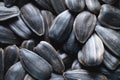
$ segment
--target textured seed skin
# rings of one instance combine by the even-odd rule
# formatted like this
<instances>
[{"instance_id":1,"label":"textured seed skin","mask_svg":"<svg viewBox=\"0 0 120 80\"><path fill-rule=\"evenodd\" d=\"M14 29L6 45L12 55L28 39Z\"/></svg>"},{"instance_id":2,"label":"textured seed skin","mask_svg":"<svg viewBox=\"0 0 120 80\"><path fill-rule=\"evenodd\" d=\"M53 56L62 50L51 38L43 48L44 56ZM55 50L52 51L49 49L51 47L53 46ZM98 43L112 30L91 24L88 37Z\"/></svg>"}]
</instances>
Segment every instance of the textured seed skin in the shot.
<instances>
[{"instance_id":1,"label":"textured seed skin","mask_svg":"<svg viewBox=\"0 0 120 80\"><path fill-rule=\"evenodd\" d=\"M68 71L63 74L65 78L65 80L109 80L103 75L101 75L87 72L86 70L71 70L73 71Z\"/></svg>"},{"instance_id":2,"label":"textured seed skin","mask_svg":"<svg viewBox=\"0 0 120 80\"><path fill-rule=\"evenodd\" d=\"M4 74L4 52L2 48L0 48L0 80L3 80Z\"/></svg>"},{"instance_id":3,"label":"textured seed skin","mask_svg":"<svg viewBox=\"0 0 120 80\"><path fill-rule=\"evenodd\" d=\"M67 10L61 13L55 18L49 31L49 36L50 40L56 43L60 44L64 43L69 36L72 30L73 21L73 17L69 11Z\"/></svg>"},{"instance_id":4,"label":"textured seed skin","mask_svg":"<svg viewBox=\"0 0 120 80\"><path fill-rule=\"evenodd\" d=\"M36 35L40 36L44 35L45 29L45 25L44 20L41 14L39 9L30 3L27 4L21 8L21 14L22 18L24 21L28 26Z\"/></svg>"},{"instance_id":5,"label":"textured seed skin","mask_svg":"<svg viewBox=\"0 0 120 80\"><path fill-rule=\"evenodd\" d=\"M24 39L29 39L32 33L31 31L26 25L23 21L20 16L15 19L18 19L9 24L10 28L19 36Z\"/></svg>"},{"instance_id":6,"label":"textured seed skin","mask_svg":"<svg viewBox=\"0 0 120 80\"><path fill-rule=\"evenodd\" d=\"M4 60L4 72L6 73L9 68L18 61L18 56L19 48L15 45L9 45L11 46L7 46L4 50L4 56L5 54Z\"/></svg>"},{"instance_id":7,"label":"textured seed skin","mask_svg":"<svg viewBox=\"0 0 120 80\"><path fill-rule=\"evenodd\" d=\"M120 36L119 32L116 31L112 29L103 27L104 26L98 25L97 25L95 29L95 30L99 36L102 40L103 42L107 47L108 48L116 55L120 57Z\"/></svg>"},{"instance_id":8,"label":"textured seed skin","mask_svg":"<svg viewBox=\"0 0 120 80\"><path fill-rule=\"evenodd\" d=\"M7 44L19 44L18 38L16 36L7 26L0 25L0 43Z\"/></svg>"},{"instance_id":9,"label":"textured seed skin","mask_svg":"<svg viewBox=\"0 0 120 80\"><path fill-rule=\"evenodd\" d=\"M22 66L20 62L17 62L17 63L10 67L5 76L5 80L23 80L25 75L25 71Z\"/></svg>"},{"instance_id":10,"label":"textured seed skin","mask_svg":"<svg viewBox=\"0 0 120 80\"><path fill-rule=\"evenodd\" d=\"M20 55L20 60L24 69L32 76L36 79L41 80L45 80L49 79L50 76L52 72L52 68L50 64L45 60L41 57L39 56L35 53L29 50L22 48L21 50L20 48L19 57Z\"/></svg>"},{"instance_id":11,"label":"textured seed skin","mask_svg":"<svg viewBox=\"0 0 120 80\"><path fill-rule=\"evenodd\" d=\"M70 10L74 12L79 12L83 10L85 6L85 1L83 0L65 0L66 5L69 9Z\"/></svg>"},{"instance_id":12,"label":"textured seed skin","mask_svg":"<svg viewBox=\"0 0 120 80\"><path fill-rule=\"evenodd\" d=\"M82 51L79 51L78 55L78 59L80 63L86 66L93 66L100 65L102 63L103 59L104 47L102 42L100 38L95 34L93 34L90 39L86 42L82 49Z\"/></svg>"},{"instance_id":13,"label":"textured seed skin","mask_svg":"<svg viewBox=\"0 0 120 80\"><path fill-rule=\"evenodd\" d=\"M104 54L104 58L103 62L106 66L107 68L111 70L115 70L120 64L120 60L114 56L109 53L109 52L105 50Z\"/></svg>"},{"instance_id":14,"label":"textured seed skin","mask_svg":"<svg viewBox=\"0 0 120 80\"><path fill-rule=\"evenodd\" d=\"M36 45L34 40L27 40L23 41L23 43L21 44L21 48L25 48L32 51L35 46Z\"/></svg>"},{"instance_id":15,"label":"textured seed skin","mask_svg":"<svg viewBox=\"0 0 120 80\"><path fill-rule=\"evenodd\" d=\"M34 49L35 52L39 54L37 55L39 55L49 62L52 66L55 72L59 73L63 73L65 68L64 65L63 61L62 60L59 56L55 49L48 43L44 41L41 41Z\"/></svg>"},{"instance_id":16,"label":"textured seed skin","mask_svg":"<svg viewBox=\"0 0 120 80\"><path fill-rule=\"evenodd\" d=\"M53 8L57 14L58 14L66 10L65 1L66 0L50 0L51 3Z\"/></svg>"},{"instance_id":17,"label":"textured seed skin","mask_svg":"<svg viewBox=\"0 0 120 80\"><path fill-rule=\"evenodd\" d=\"M72 31L68 39L64 44L63 47L64 51L71 55L72 53L72 55L77 54L81 47L80 48L80 44L77 40L73 31Z\"/></svg>"},{"instance_id":18,"label":"textured seed skin","mask_svg":"<svg viewBox=\"0 0 120 80\"><path fill-rule=\"evenodd\" d=\"M5 7L3 2L0 2L0 21L4 21L17 16L20 14L19 8L15 6L14 6L10 8Z\"/></svg>"},{"instance_id":19,"label":"textured seed skin","mask_svg":"<svg viewBox=\"0 0 120 80\"><path fill-rule=\"evenodd\" d=\"M85 43L92 33L95 27L96 23L96 16L95 15L90 13L91 12L86 11L82 11L84 12L79 13L75 19L73 29L75 35L77 40L81 43Z\"/></svg>"},{"instance_id":20,"label":"textured seed skin","mask_svg":"<svg viewBox=\"0 0 120 80\"><path fill-rule=\"evenodd\" d=\"M10 7L14 5L16 1L17 0L4 0L4 1L6 7Z\"/></svg>"},{"instance_id":21,"label":"textured seed skin","mask_svg":"<svg viewBox=\"0 0 120 80\"><path fill-rule=\"evenodd\" d=\"M115 29L120 29L120 21L119 23L120 19L120 10L110 5L106 4L105 4L103 5L102 5L99 16L98 17L99 22L103 25L110 28Z\"/></svg>"},{"instance_id":22,"label":"textured seed skin","mask_svg":"<svg viewBox=\"0 0 120 80\"><path fill-rule=\"evenodd\" d=\"M85 0L86 5L89 10L94 13L97 14L99 13L101 6L100 2L97 0Z\"/></svg>"}]
</instances>

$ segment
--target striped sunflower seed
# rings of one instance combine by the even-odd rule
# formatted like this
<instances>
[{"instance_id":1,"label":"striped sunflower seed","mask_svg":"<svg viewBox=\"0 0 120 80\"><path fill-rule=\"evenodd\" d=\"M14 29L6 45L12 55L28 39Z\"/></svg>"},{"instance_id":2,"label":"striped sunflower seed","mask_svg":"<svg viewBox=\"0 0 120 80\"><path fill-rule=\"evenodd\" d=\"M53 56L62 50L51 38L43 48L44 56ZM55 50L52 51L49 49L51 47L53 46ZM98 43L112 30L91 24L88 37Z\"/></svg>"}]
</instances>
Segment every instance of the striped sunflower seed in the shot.
<instances>
[{"instance_id":1,"label":"striped sunflower seed","mask_svg":"<svg viewBox=\"0 0 120 80\"><path fill-rule=\"evenodd\" d=\"M63 73L65 68L62 60L59 56L55 49L48 43L44 41L41 41L34 49L35 52L39 54L37 55L39 55L46 60L51 64L55 72L59 73Z\"/></svg>"},{"instance_id":2,"label":"striped sunflower seed","mask_svg":"<svg viewBox=\"0 0 120 80\"><path fill-rule=\"evenodd\" d=\"M21 8L21 14L22 18L24 21L33 32L39 36L40 36L44 35L45 31L45 25L44 20L39 9L30 3L27 4Z\"/></svg>"},{"instance_id":3,"label":"striped sunflower seed","mask_svg":"<svg viewBox=\"0 0 120 80\"><path fill-rule=\"evenodd\" d=\"M18 7L14 6L10 8L5 7L3 2L0 2L0 21L3 21L17 16L20 14L20 11Z\"/></svg>"},{"instance_id":4,"label":"striped sunflower seed","mask_svg":"<svg viewBox=\"0 0 120 80\"><path fill-rule=\"evenodd\" d=\"M26 25L23 21L20 16L15 19L18 19L9 24L10 28L19 36L24 39L29 39L32 33L31 31Z\"/></svg>"},{"instance_id":5,"label":"striped sunflower seed","mask_svg":"<svg viewBox=\"0 0 120 80\"><path fill-rule=\"evenodd\" d=\"M111 54L106 50L105 50L104 54L104 58L103 62L107 68L111 70L115 70L120 64L120 60Z\"/></svg>"},{"instance_id":6,"label":"striped sunflower seed","mask_svg":"<svg viewBox=\"0 0 120 80\"><path fill-rule=\"evenodd\" d=\"M36 79L41 80L45 80L49 79L52 72L52 66L44 59L35 53L29 50L23 48L21 49L20 50L19 54L20 60L21 62L23 67L30 75Z\"/></svg>"},{"instance_id":7,"label":"striped sunflower seed","mask_svg":"<svg viewBox=\"0 0 120 80\"><path fill-rule=\"evenodd\" d=\"M110 5L106 4L105 4L103 5L102 5L99 16L98 17L99 22L103 25L110 28L115 29L120 29L120 21L119 23L120 19L120 10Z\"/></svg>"},{"instance_id":8,"label":"striped sunflower seed","mask_svg":"<svg viewBox=\"0 0 120 80\"><path fill-rule=\"evenodd\" d=\"M108 80L106 76L98 74L87 72L89 71L83 70L71 70L73 71L68 71L63 74L65 78L65 80Z\"/></svg>"},{"instance_id":9,"label":"striped sunflower seed","mask_svg":"<svg viewBox=\"0 0 120 80\"><path fill-rule=\"evenodd\" d=\"M0 25L0 43L9 44L19 44L20 41L18 39L14 33L6 26Z\"/></svg>"},{"instance_id":10,"label":"striped sunflower seed","mask_svg":"<svg viewBox=\"0 0 120 80\"><path fill-rule=\"evenodd\" d=\"M116 55L120 57L120 33L112 29L104 27L100 25L97 25L95 29L95 30L103 42L107 47L108 49L109 47L109 51L110 50Z\"/></svg>"},{"instance_id":11,"label":"striped sunflower seed","mask_svg":"<svg viewBox=\"0 0 120 80\"><path fill-rule=\"evenodd\" d=\"M4 50L4 56L5 54L4 60L4 73L6 73L9 68L18 61L18 56L19 48L15 45L9 45L11 46L7 46Z\"/></svg>"},{"instance_id":12,"label":"striped sunflower seed","mask_svg":"<svg viewBox=\"0 0 120 80\"><path fill-rule=\"evenodd\" d=\"M90 39L86 42L82 49L82 51L79 51L78 55L78 59L80 63L86 66L93 66L100 65L101 64L103 60L104 48L103 44L100 38L95 34L93 34Z\"/></svg>"},{"instance_id":13,"label":"striped sunflower seed","mask_svg":"<svg viewBox=\"0 0 120 80\"><path fill-rule=\"evenodd\" d=\"M69 36L72 30L73 21L73 17L71 13L67 10L61 13L55 18L49 31L49 36L50 40L59 44L64 43Z\"/></svg>"},{"instance_id":14,"label":"striped sunflower seed","mask_svg":"<svg viewBox=\"0 0 120 80\"><path fill-rule=\"evenodd\" d=\"M25 71L22 66L20 62L17 62L17 63L10 67L5 76L5 80L23 80L25 75Z\"/></svg>"},{"instance_id":15,"label":"striped sunflower seed","mask_svg":"<svg viewBox=\"0 0 120 80\"><path fill-rule=\"evenodd\" d=\"M99 13L101 6L100 2L97 0L85 0L86 5L89 10L94 13L97 14Z\"/></svg>"},{"instance_id":16,"label":"striped sunflower seed","mask_svg":"<svg viewBox=\"0 0 120 80\"><path fill-rule=\"evenodd\" d=\"M87 11L82 11L84 12L79 13L75 19L73 29L74 32L77 40L81 43L85 43L92 33L95 27L96 23L96 16L93 14Z\"/></svg>"}]
</instances>

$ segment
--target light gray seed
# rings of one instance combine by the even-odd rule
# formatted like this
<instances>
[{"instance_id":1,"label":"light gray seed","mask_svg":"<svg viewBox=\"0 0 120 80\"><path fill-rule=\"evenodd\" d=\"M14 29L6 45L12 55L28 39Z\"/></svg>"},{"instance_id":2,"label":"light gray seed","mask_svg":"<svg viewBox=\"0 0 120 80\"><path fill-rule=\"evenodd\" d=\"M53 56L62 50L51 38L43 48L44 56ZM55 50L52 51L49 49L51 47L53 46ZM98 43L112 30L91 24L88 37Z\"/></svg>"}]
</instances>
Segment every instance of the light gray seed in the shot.
<instances>
[{"instance_id":1,"label":"light gray seed","mask_svg":"<svg viewBox=\"0 0 120 80\"><path fill-rule=\"evenodd\" d=\"M88 9L92 12L96 14L98 14L101 8L101 4L100 4L99 0L85 0L86 5Z\"/></svg>"},{"instance_id":2,"label":"light gray seed","mask_svg":"<svg viewBox=\"0 0 120 80\"><path fill-rule=\"evenodd\" d=\"M82 11L84 12L79 13L75 19L73 27L73 30L77 40L81 43L85 43L87 40L91 35L94 30L96 23L97 20L95 15L87 11Z\"/></svg>"},{"instance_id":3,"label":"light gray seed","mask_svg":"<svg viewBox=\"0 0 120 80\"><path fill-rule=\"evenodd\" d=\"M82 51L79 51L78 55L78 59L80 63L86 66L93 66L100 65L101 64L103 60L104 48L102 41L96 34L93 34L90 39L86 42L82 49Z\"/></svg>"},{"instance_id":4,"label":"light gray seed","mask_svg":"<svg viewBox=\"0 0 120 80\"><path fill-rule=\"evenodd\" d=\"M9 8L5 7L5 6L3 2L0 2L0 21L4 21L17 16L20 14L20 11L18 7L14 6Z\"/></svg>"}]
</instances>

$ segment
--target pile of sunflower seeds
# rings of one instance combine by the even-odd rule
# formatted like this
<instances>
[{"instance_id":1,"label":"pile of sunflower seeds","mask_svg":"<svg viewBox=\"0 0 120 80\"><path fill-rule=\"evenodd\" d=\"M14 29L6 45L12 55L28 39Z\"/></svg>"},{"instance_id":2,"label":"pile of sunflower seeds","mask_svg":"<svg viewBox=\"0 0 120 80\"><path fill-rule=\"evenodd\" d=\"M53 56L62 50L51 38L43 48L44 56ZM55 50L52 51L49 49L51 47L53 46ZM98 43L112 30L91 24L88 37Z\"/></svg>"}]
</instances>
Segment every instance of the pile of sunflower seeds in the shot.
<instances>
[{"instance_id":1,"label":"pile of sunflower seeds","mask_svg":"<svg viewBox=\"0 0 120 80\"><path fill-rule=\"evenodd\" d=\"M120 0L0 0L0 80L120 80Z\"/></svg>"}]
</instances>

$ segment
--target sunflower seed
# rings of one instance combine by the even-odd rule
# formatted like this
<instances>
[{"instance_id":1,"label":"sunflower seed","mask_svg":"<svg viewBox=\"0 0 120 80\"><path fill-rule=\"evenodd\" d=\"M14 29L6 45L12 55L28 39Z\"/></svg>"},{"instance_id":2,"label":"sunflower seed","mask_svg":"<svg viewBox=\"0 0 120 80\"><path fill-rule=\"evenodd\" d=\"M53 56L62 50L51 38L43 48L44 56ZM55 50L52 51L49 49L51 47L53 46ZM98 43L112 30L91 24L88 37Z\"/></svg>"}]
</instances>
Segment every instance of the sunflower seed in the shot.
<instances>
[{"instance_id":1,"label":"sunflower seed","mask_svg":"<svg viewBox=\"0 0 120 80\"><path fill-rule=\"evenodd\" d=\"M120 64L120 60L115 57L109 53L109 52L105 50L104 54L104 58L103 62L106 66L107 68L111 70L115 70Z\"/></svg>"},{"instance_id":2,"label":"sunflower seed","mask_svg":"<svg viewBox=\"0 0 120 80\"><path fill-rule=\"evenodd\" d=\"M89 71L83 70L71 70L73 71L68 71L63 74L65 78L65 80L108 80L106 77L106 76L98 74L87 72Z\"/></svg>"},{"instance_id":3,"label":"sunflower seed","mask_svg":"<svg viewBox=\"0 0 120 80\"><path fill-rule=\"evenodd\" d=\"M49 79L50 76L52 72L52 68L50 64L45 60L41 57L39 56L35 53L29 50L22 48L21 50L20 48L20 53L19 54L21 62L23 67L30 75L36 79L41 80L45 80Z\"/></svg>"},{"instance_id":4,"label":"sunflower seed","mask_svg":"<svg viewBox=\"0 0 120 80\"><path fill-rule=\"evenodd\" d=\"M92 12L96 14L98 14L100 10L101 6L100 2L97 0L85 0L87 8Z\"/></svg>"},{"instance_id":5,"label":"sunflower seed","mask_svg":"<svg viewBox=\"0 0 120 80\"><path fill-rule=\"evenodd\" d=\"M21 14L22 18L28 26L33 32L39 36L42 36L43 35L45 31L45 27L44 20L41 14L39 9L30 3L27 4L21 8Z\"/></svg>"},{"instance_id":6,"label":"sunflower seed","mask_svg":"<svg viewBox=\"0 0 120 80\"><path fill-rule=\"evenodd\" d=\"M7 47L6 47L4 51L5 56L4 59L4 72L6 73L9 68L15 63L18 61L18 55L19 49L16 45L12 45Z\"/></svg>"},{"instance_id":7,"label":"sunflower seed","mask_svg":"<svg viewBox=\"0 0 120 80\"><path fill-rule=\"evenodd\" d=\"M76 18L74 22L73 30L77 39L80 43L85 43L92 33L95 27L96 23L96 16L95 15L90 13L91 12L86 11L82 11L84 12L79 13Z\"/></svg>"},{"instance_id":8,"label":"sunflower seed","mask_svg":"<svg viewBox=\"0 0 120 80\"><path fill-rule=\"evenodd\" d=\"M18 39L14 33L7 27L2 25L0 25L0 43L9 44L19 44L19 41L16 39Z\"/></svg>"},{"instance_id":9,"label":"sunflower seed","mask_svg":"<svg viewBox=\"0 0 120 80\"><path fill-rule=\"evenodd\" d=\"M19 8L15 6L14 6L10 8L5 7L3 2L0 2L0 21L3 21L17 16L20 14Z\"/></svg>"},{"instance_id":10,"label":"sunflower seed","mask_svg":"<svg viewBox=\"0 0 120 80\"><path fill-rule=\"evenodd\" d=\"M23 43L21 44L21 48L25 48L32 51L35 46L35 41L33 40L27 40L23 41Z\"/></svg>"},{"instance_id":11,"label":"sunflower seed","mask_svg":"<svg viewBox=\"0 0 120 80\"><path fill-rule=\"evenodd\" d=\"M34 49L35 52L39 54L37 55L39 55L49 62L52 66L55 72L59 73L63 73L63 72L65 68L61 58L59 56L55 49L48 43L44 41L41 41Z\"/></svg>"},{"instance_id":12,"label":"sunflower seed","mask_svg":"<svg viewBox=\"0 0 120 80\"><path fill-rule=\"evenodd\" d=\"M110 28L115 29L120 29L120 21L119 23L120 19L120 10L110 5L106 4L104 5L102 5L99 16L98 17L99 22L103 25Z\"/></svg>"},{"instance_id":13,"label":"sunflower seed","mask_svg":"<svg viewBox=\"0 0 120 80\"><path fill-rule=\"evenodd\" d=\"M118 70L112 71L111 71L103 67L104 68L101 68L99 73L100 73L104 75L107 75L105 76L109 79L107 80L119 80L120 78L120 68L116 69Z\"/></svg>"},{"instance_id":14,"label":"sunflower seed","mask_svg":"<svg viewBox=\"0 0 120 80\"><path fill-rule=\"evenodd\" d=\"M27 27L20 17L17 17L17 20L13 21L10 25L9 23L11 29L19 36L24 39L26 39L30 38L31 34L32 34L31 30Z\"/></svg>"},{"instance_id":15,"label":"sunflower seed","mask_svg":"<svg viewBox=\"0 0 120 80\"><path fill-rule=\"evenodd\" d=\"M95 34L93 34L90 39L86 42L82 49L82 51L79 51L78 56L79 62L84 65L87 66L93 66L100 65L103 59L104 47L102 42L100 38Z\"/></svg>"},{"instance_id":16,"label":"sunflower seed","mask_svg":"<svg viewBox=\"0 0 120 80\"><path fill-rule=\"evenodd\" d=\"M25 75L25 71L22 66L20 62L17 62L17 63L10 67L5 76L5 80L23 80Z\"/></svg>"},{"instance_id":17,"label":"sunflower seed","mask_svg":"<svg viewBox=\"0 0 120 80\"><path fill-rule=\"evenodd\" d=\"M49 32L49 36L51 41L61 44L61 43L65 43L64 42L69 36L71 31L72 31L73 17L69 11L67 10L63 12L56 17L55 20L54 20Z\"/></svg>"},{"instance_id":18,"label":"sunflower seed","mask_svg":"<svg viewBox=\"0 0 120 80\"><path fill-rule=\"evenodd\" d=\"M97 25L95 29L95 30L106 46L116 55L120 57L120 33L112 29L103 27L104 26L98 25Z\"/></svg>"}]
</instances>

